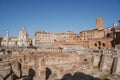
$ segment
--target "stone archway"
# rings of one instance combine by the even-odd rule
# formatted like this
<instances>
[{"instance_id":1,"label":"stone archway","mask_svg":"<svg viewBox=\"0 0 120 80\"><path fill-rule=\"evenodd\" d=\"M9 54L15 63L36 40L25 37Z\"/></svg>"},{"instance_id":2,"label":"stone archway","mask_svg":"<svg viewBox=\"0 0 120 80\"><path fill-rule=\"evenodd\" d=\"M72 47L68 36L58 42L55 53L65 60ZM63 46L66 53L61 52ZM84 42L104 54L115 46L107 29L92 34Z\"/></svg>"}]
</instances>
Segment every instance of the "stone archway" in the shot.
<instances>
[{"instance_id":1,"label":"stone archway","mask_svg":"<svg viewBox=\"0 0 120 80\"><path fill-rule=\"evenodd\" d=\"M47 67L46 68L46 79L44 80L48 80L50 76L52 73L51 69Z\"/></svg>"}]
</instances>

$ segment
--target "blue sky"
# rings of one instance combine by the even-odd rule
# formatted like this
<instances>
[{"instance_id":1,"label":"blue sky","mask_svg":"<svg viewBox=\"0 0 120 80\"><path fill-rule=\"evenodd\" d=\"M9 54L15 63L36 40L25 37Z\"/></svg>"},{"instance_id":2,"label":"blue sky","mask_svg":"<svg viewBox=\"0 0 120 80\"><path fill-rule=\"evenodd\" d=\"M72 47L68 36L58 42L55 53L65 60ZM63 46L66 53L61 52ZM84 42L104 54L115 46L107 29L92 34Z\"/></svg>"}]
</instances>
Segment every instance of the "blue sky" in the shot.
<instances>
[{"instance_id":1,"label":"blue sky","mask_svg":"<svg viewBox=\"0 0 120 80\"><path fill-rule=\"evenodd\" d=\"M114 21L118 23L118 21L120 18L120 0L0 0L0 36L5 36L7 29L9 32L11 37L12 36L17 36L19 31L21 30L22 26L25 26L29 34L29 35L34 36L35 32L38 30L43 30L49 32L57 33L58 32L64 32L68 30L71 30L75 32L76 33L78 33L83 30L88 30L93 29L95 28L96 18L98 17L102 17L104 21L104 26L107 27L112 27Z\"/></svg>"}]
</instances>

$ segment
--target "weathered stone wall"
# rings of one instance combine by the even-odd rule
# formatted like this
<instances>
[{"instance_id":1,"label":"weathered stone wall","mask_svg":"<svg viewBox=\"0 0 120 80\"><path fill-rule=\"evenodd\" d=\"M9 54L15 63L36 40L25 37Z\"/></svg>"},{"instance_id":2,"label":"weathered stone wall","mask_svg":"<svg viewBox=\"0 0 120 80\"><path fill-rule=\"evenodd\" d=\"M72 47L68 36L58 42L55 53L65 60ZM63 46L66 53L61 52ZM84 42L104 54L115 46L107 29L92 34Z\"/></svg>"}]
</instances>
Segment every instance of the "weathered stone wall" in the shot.
<instances>
[{"instance_id":1,"label":"weathered stone wall","mask_svg":"<svg viewBox=\"0 0 120 80\"><path fill-rule=\"evenodd\" d=\"M74 52L75 53L69 53L51 52L35 52L37 53L22 52L21 54L1 55L0 58L2 58L2 61L0 61L0 74L3 75L5 75L3 77L9 80L13 80L11 79L16 77L13 77L13 75L17 76L16 79L23 79L42 80L46 80L61 79L65 74L69 73L73 74L78 71L85 73L85 74L94 75L98 74L98 72L103 71L101 72L106 72L106 71L110 72L111 71L115 73L115 74L120 72L119 69L119 59L117 59L114 63L114 57L116 57L112 55L108 55L105 53L103 54L99 52L97 53L90 52L84 51L83 52L79 54ZM6 75L10 74L9 75L7 78ZM113 65L117 65L113 67L112 67Z\"/></svg>"}]
</instances>

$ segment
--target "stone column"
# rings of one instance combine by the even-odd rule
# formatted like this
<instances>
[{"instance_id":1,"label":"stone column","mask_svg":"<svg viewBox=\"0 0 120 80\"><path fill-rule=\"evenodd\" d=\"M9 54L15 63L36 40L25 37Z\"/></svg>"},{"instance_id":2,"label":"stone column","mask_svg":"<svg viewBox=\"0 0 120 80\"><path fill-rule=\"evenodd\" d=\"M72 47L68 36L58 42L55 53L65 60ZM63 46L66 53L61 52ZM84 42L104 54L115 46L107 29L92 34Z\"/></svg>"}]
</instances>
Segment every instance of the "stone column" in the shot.
<instances>
[{"instance_id":1,"label":"stone column","mask_svg":"<svg viewBox=\"0 0 120 80\"><path fill-rule=\"evenodd\" d=\"M100 57L99 68L103 71L107 70L107 58L105 54L102 54Z\"/></svg>"},{"instance_id":2,"label":"stone column","mask_svg":"<svg viewBox=\"0 0 120 80\"><path fill-rule=\"evenodd\" d=\"M43 58L41 61L41 66L40 70L41 76L41 80L45 80L46 78L46 73L45 62Z\"/></svg>"},{"instance_id":3,"label":"stone column","mask_svg":"<svg viewBox=\"0 0 120 80\"><path fill-rule=\"evenodd\" d=\"M46 70L45 63L44 59L38 58L36 59L38 59L36 63L36 74L37 72L35 79L36 80L46 80Z\"/></svg>"},{"instance_id":4,"label":"stone column","mask_svg":"<svg viewBox=\"0 0 120 80\"><path fill-rule=\"evenodd\" d=\"M115 57L113 60L113 62L111 68L111 74L116 74L120 73L120 57Z\"/></svg>"},{"instance_id":5,"label":"stone column","mask_svg":"<svg viewBox=\"0 0 120 80\"><path fill-rule=\"evenodd\" d=\"M120 57L118 57L116 69L116 74L120 73Z\"/></svg>"},{"instance_id":6,"label":"stone column","mask_svg":"<svg viewBox=\"0 0 120 80\"><path fill-rule=\"evenodd\" d=\"M15 75L16 75L20 78L22 75L22 68L21 63L20 63L17 61L16 60L12 66L11 64L11 67Z\"/></svg>"},{"instance_id":7,"label":"stone column","mask_svg":"<svg viewBox=\"0 0 120 80\"><path fill-rule=\"evenodd\" d=\"M8 47L9 41L9 32L7 30L6 35L6 47Z\"/></svg>"},{"instance_id":8,"label":"stone column","mask_svg":"<svg viewBox=\"0 0 120 80\"><path fill-rule=\"evenodd\" d=\"M100 61L100 57L93 53L92 56L92 63L94 67L98 67L99 61Z\"/></svg>"}]
</instances>

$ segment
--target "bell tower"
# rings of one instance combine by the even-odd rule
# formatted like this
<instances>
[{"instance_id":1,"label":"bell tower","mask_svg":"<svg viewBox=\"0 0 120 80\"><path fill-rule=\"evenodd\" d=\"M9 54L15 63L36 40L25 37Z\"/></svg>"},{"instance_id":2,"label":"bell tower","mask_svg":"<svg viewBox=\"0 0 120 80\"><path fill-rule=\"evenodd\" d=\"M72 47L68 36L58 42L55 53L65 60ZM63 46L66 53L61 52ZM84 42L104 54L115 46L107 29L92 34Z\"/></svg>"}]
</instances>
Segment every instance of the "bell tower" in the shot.
<instances>
[{"instance_id":1,"label":"bell tower","mask_svg":"<svg viewBox=\"0 0 120 80\"><path fill-rule=\"evenodd\" d=\"M104 28L103 24L103 20L102 17L98 17L96 20L96 29L99 30L103 30Z\"/></svg>"},{"instance_id":2,"label":"bell tower","mask_svg":"<svg viewBox=\"0 0 120 80\"><path fill-rule=\"evenodd\" d=\"M6 35L6 45L8 48L9 40L9 32L7 30Z\"/></svg>"},{"instance_id":3,"label":"bell tower","mask_svg":"<svg viewBox=\"0 0 120 80\"><path fill-rule=\"evenodd\" d=\"M19 32L18 39L18 46L24 47L22 46L27 46L27 40L28 34L25 28L26 27L22 27L21 31Z\"/></svg>"}]
</instances>

